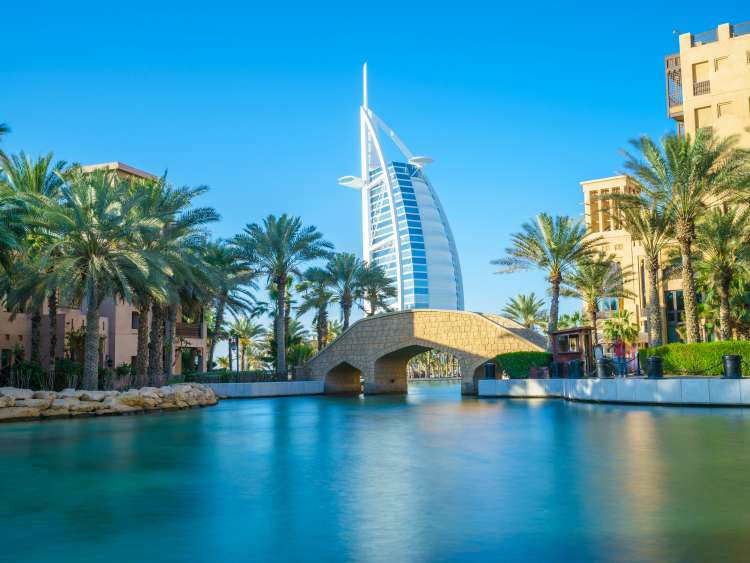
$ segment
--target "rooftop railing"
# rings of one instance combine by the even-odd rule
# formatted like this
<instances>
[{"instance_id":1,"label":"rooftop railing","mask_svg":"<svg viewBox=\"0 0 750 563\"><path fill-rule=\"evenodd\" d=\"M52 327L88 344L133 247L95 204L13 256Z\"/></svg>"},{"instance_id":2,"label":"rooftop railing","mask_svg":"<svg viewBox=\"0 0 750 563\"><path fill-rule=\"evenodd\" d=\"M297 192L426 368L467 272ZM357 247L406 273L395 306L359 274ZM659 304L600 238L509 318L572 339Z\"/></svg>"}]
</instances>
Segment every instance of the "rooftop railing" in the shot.
<instances>
[{"instance_id":1,"label":"rooftop railing","mask_svg":"<svg viewBox=\"0 0 750 563\"><path fill-rule=\"evenodd\" d=\"M736 37L750 34L750 21L742 23L731 25L731 37Z\"/></svg>"},{"instance_id":2,"label":"rooftop railing","mask_svg":"<svg viewBox=\"0 0 750 563\"><path fill-rule=\"evenodd\" d=\"M693 34L692 41L692 46L697 46L714 42L718 41L718 31L715 27L714 29L704 32L696 34Z\"/></svg>"}]
</instances>

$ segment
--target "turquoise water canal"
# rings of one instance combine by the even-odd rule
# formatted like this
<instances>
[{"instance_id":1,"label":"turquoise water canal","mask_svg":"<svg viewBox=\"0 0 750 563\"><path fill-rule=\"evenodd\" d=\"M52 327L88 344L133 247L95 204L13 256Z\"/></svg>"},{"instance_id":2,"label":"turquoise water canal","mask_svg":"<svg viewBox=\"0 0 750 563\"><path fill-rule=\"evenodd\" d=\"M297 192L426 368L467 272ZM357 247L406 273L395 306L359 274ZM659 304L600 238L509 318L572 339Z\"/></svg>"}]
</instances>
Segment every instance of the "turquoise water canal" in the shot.
<instances>
[{"instance_id":1,"label":"turquoise water canal","mask_svg":"<svg viewBox=\"0 0 750 563\"><path fill-rule=\"evenodd\" d=\"M408 396L310 397L224 401L218 407L151 415L0 425L0 561L14 562L349 561L376 562L475 561L659 561L749 561L750 552L750 412L741 410L638 407L575 404L558 400L536 401L461 398L458 384L412 384Z\"/></svg>"}]
</instances>

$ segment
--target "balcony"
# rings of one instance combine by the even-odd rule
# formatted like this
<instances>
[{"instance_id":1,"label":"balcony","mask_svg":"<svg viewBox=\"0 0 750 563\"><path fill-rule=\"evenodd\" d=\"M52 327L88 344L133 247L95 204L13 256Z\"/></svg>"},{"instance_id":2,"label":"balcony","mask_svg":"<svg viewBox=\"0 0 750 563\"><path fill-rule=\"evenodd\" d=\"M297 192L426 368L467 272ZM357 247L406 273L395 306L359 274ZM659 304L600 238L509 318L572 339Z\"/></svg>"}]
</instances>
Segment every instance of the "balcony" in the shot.
<instances>
[{"instance_id":1,"label":"balcony","mask_svg":"<svg viewBox=\"0 0 750 563\"><path fill-rule=\"evenodd\" d=\"M202 338L202 323L177 323L176 328L176 337L198 339Z\"/></svg>"},{"instance_id":2,"label":"balcony","mask_svg":"<svg viewBox=\"0 0 750 563\"><path fill-rule=\"evenodd\" d=\"M710 80L705 80L703 81L695 82L693 85L693 95L696 96L710 94Z\"/></svg>"},{"instance_id":3,"label":"balcony","mask_svg":"<svg viewBox=\"0 0 750 563\"><path fill-rule=\"evenodd\" d=\"M682 115L683 111L683 99L680 56L676 54L665 57L665 70L667 91L668 113L669 116L675 118Z\"/></svg>"}]
</instances>

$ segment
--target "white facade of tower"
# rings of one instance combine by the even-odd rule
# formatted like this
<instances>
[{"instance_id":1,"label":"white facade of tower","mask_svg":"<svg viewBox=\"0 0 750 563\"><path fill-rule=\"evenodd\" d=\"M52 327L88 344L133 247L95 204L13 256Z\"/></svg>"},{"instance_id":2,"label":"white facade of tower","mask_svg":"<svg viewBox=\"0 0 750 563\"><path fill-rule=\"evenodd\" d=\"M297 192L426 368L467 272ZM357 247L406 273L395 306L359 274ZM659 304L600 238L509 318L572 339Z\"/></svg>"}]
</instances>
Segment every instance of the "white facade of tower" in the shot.
<instances>
[{"instance_id":1,"label":"white facade of tower","mask_svg":"<svg viewBox=\"0 0 750 563\"><path fill-rule=\"evenodd\" d=\"M363 103L360 109L361 177L344 177L339 180L340 184L360 190L361 195L363 254L365 261L379 263L395 281L399 294L390 307L397 310L417 308L427 308L460 310L464 308L462 278L457 250L446 216L438 197L423 169L433 160L425 157L414 156L391 129L368 107L367 86L367 68L366 63L363 69ZM378 133L384 134L397 148L401 158L387 161Z\"/></svg>"}]
</instances>

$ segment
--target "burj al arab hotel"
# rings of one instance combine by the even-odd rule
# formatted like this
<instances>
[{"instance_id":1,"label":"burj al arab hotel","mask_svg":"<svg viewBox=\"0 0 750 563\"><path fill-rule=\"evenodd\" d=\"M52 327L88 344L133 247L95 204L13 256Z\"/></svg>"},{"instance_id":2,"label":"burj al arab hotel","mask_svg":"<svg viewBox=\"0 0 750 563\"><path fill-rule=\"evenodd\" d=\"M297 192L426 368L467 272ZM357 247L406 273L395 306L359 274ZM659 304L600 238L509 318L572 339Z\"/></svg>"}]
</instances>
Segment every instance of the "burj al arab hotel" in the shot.
<instances>
[{"instance_id":1,"label":"burj al arab hotel","mask_svg":"<svg viewBox=\"0 0 750 563\"><path fill-rule=\"evenodd\" d=\"M464 306L462 277L457 249L446 215L435 190L425 174L425 167L432 162L431 158L413 155L392 129L369 108L367 92L367 67L366 62L363 68L363 102L360 108L361 146L361 176L346 176L339 179L339 184L361 191L363 254L365 260L381 265L396 283L398 294L396 300L389 305L396 310L423 308L462 310Z\"/></svg>"}]
</instances>

